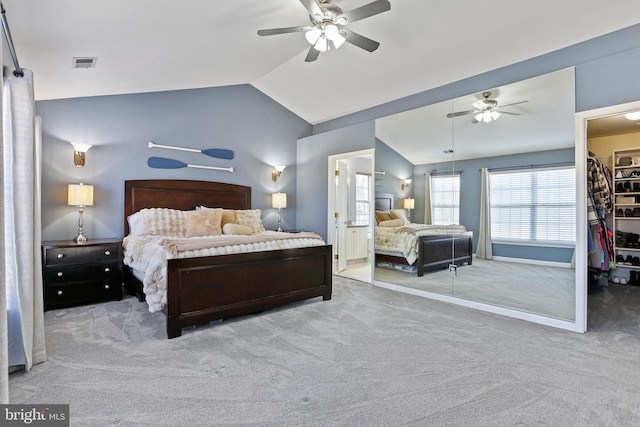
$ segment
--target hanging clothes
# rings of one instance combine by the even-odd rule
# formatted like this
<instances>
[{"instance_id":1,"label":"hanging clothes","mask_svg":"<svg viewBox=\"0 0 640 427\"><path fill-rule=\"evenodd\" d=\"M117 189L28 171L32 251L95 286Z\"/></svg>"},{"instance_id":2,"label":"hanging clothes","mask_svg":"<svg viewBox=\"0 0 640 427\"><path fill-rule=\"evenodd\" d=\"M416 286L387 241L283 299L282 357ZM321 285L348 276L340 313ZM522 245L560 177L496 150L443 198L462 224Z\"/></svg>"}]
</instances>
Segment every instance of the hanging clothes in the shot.
<instances>
[{"instance_id":1,"label":"hanging clothes","mask_svg":"<svg viewBox=\"0 0 640 427\"><path fill-rule=\"evenodd\" d=\"M605 219L607 214L611 213L613 206L613 176L610 169L597 158L590 155L587 159L587 207L588 237L592 241L588 242L589 256L589 266L602 271L608 271L615 267L615 256L613 240L613 234L608 228Z\"/></svg>"}]
</instances>

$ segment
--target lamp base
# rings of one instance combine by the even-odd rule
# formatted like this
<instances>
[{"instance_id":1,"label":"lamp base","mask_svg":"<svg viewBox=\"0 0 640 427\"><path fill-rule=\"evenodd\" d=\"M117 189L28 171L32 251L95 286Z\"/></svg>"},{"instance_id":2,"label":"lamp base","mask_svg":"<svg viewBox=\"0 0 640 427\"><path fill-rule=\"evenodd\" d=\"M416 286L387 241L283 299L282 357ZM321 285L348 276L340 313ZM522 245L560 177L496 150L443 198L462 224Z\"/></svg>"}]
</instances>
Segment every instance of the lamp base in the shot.
<instances>
[{"instance_id":1,"label":"lamp base","mask_svg":"<svg viewBox=\"0 0 640 427\"><path fill-rule=\"evenodd\" d=\"M74 242L80 244L85 243L89 240L88 239L81 231L73 240Z\"/></svg>"}]
</instances>

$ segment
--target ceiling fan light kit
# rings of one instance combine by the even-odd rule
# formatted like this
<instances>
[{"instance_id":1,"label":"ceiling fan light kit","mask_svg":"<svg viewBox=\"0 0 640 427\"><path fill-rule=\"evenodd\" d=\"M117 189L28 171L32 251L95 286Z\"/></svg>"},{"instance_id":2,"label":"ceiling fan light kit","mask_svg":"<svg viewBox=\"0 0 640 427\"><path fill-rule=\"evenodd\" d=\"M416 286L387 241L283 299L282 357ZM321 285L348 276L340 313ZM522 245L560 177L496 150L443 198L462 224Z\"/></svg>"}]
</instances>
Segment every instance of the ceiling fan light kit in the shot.
<instances>
[{"instance_id":1,"label":"ceiling fan light kit","mask_svg":"<svg viewBox=\"0 0 640 427\"><path fill-rule=\"evenodd\" d=\"M475 108L473 110L460 111L446 114L448 118L453 118L466 115L473 115L474 119L471 123L488 123L497 120L501 115L501 113L512 115L522 115L518 113L503 110L502 108L528 102L527 100L499 106L498 101L490 98L491 96L491 92L487 91L482 93L483 99L475 101L471 105Z\"/></svg>"},{"instance_id":2,"label":"ceiling fan light kit","mask_svg":"<svg viewBox=\"0 0 640 427\"><path fill-rule=\"evenodd\" d=\"M347 42L370 52L374 51L379 47L379 43L345 28L349 24L390 10L390 4L388 0L378 0L346 12L329 0L299 0L309 13L309 18L312 25L259 30L257 35L264 36L297 32L304 32L307 41L311 46L304 62L313 62L318 58L319 53L337 49Z\"/></svg>"}]
</instances>

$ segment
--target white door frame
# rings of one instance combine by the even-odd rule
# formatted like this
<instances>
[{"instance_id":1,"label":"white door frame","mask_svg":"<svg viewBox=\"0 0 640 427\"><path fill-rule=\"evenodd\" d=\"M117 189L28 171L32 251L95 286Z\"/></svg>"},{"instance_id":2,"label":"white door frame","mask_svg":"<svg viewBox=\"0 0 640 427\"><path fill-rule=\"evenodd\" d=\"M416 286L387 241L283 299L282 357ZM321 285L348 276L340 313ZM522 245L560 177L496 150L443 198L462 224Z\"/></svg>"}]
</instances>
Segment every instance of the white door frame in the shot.
<instances>
[{"instance_id":1,"label":"white door frame","mask_svg":"<svg viewBox=\"0 0 640 427\"><path fill-rule=\"evenodd\" d=\"M586 214L586 176L587 142L587 124L589 120L627 113L640 110L640 101L636 101L582 112L576 114L576 151L577 189L577 205L576 222L577 226L576 259L576 308L576 327L584 333L587 329L587 312L588 284L587 269Z\"/></svg>"},{"instance_id":2,"label":"white door frame","mask_svg":"<svg viewBox=\"0 0 640 427\"><path fill-rule=\"evenodd\" d=\"M335 208L335 179L336 161L369 155L371 156L371 170L374 171L375 167L375 149L368 149L351 152L332 155L328 156L328 179L327 222L327 244L335 245L334 238L335 220L334 216ZM374 210L374 203L370 204L370 224L373 224ZM370 190L370 200L375 200L374 196L375 186L373 181ZM373 245L374 239L372 238L370 242L369 254L374 254ZM373 259L371 261L371 276L373 279L373 270L375 263ZM335 274L335 261L332 264Z\"/></svg>"}]
</instances>

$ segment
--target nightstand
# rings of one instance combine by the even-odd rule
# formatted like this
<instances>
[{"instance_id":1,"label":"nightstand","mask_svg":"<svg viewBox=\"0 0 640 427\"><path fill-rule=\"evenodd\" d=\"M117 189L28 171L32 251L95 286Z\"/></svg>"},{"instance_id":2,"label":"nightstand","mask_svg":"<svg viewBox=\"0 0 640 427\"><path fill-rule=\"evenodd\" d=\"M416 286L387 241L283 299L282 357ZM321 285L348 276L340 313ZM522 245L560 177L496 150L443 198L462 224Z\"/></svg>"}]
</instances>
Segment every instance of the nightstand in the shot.
<instances>
[{"instance_id":1,"label":"nightstand","mask_svg":"<svg viewBox=\"0 0 640 427\"><path fill-rule=\"evenodd\" d=\"M94 239L82 244L77 244L70 241L50 241L42 243L42 258L44 297L44 310L91 303L106 300L121 300L123 279L122 270L122 239Z\"/></svg>"}]
</instances>

